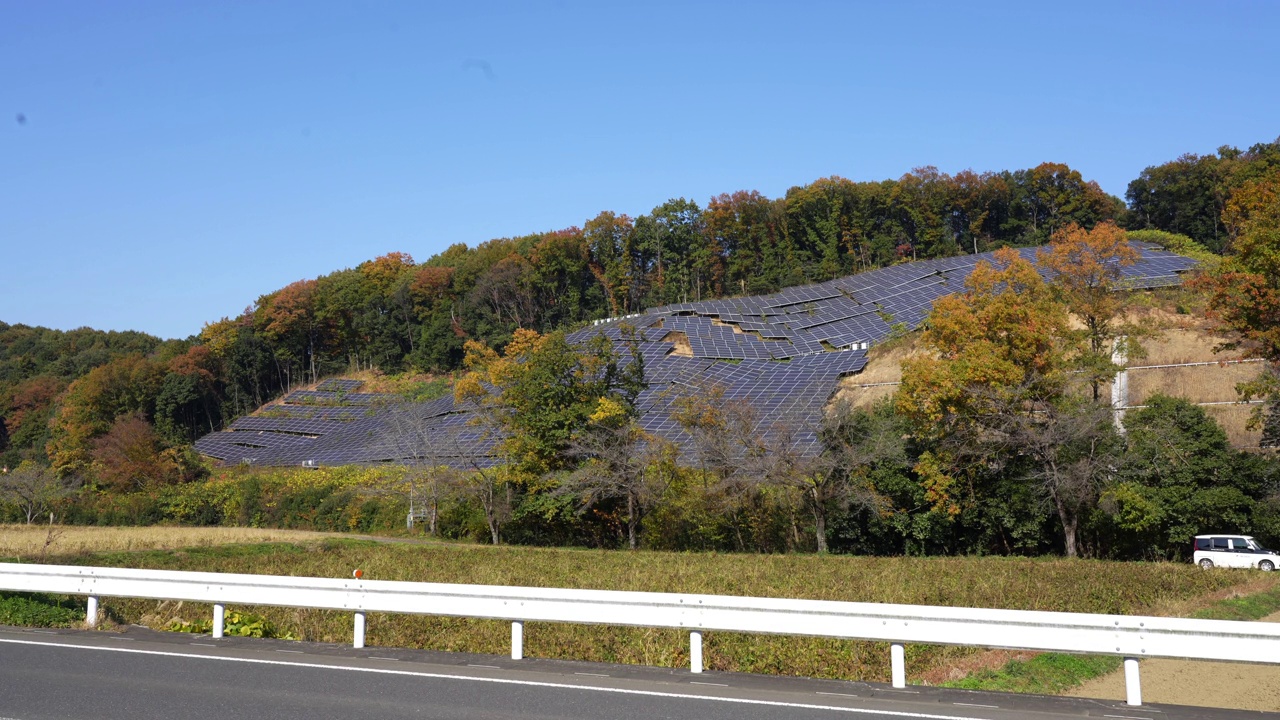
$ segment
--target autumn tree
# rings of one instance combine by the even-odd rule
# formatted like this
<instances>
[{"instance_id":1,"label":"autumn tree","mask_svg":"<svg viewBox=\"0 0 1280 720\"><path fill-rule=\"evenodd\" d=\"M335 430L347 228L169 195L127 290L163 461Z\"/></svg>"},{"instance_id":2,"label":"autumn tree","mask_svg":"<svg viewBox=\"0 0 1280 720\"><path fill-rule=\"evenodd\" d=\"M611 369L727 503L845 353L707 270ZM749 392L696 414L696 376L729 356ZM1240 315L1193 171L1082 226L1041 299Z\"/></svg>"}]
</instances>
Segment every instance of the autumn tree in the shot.
<instances>
[{"instance_id":1,"label":"autumn tree","mask_svg":"<svg viewBox=\"0 0 1280 720\"><path fill-rule=\"evenodd\" d=\"M499 353L475 341L467 343L467 372L455 386L455 397L459 403L478 407L502 433L501 448L509 463L536 477L566 467L568 448L576 432L586 424L601 397L612 397L630 407L643 388L643 363L637 352L624 364L608 338L598 334L580 345L571 344L562 332L543 335L531 330L517 330L511 342Z\"/></svg>"},{"instance_id":2,"label":"autumn tree","mask_svg":"<svg viewBox=\"0 0 1280 720\"><path fill-rule=\"evenodd\" d=\"M897 404L899 411L914 422L917 435L934 448L922 454L915 468L926 488L926 497L937 507L958 514L964 500L994 469L1018 469L1009 459L1024 457L1056 510L1068 557L1079 554L1078 519L1082 508L1092 500L1107 463L1100 461L1108 442L1098 421L1099 406L1084 404L1070 389L1076 349L1066 310L1033 266L1011 249L996 253L995 264L980 263L966 282L966 292L938 299L921 340L930 353L906 361Z\"/></svg>"},{"instance_id":3,"label":"autumn tree","mask_svg":"<svg viewBox=\"0 0 1280 720\"><path fill-rule=\"evenodd\" d=\"M1224 220L1231 235L1232 254L1227 256L1216 271L1205 274L1195 284L1209 292L1208 316L1233 338L1222 348L1239 350L1246 356L1268 360L1267 367L1255 381L1237 386L1243 398L1271 397L1269 424L1274 424L1280 417L1276 411L1280 384L1275 371L1275 363L1280 360L1280 168L1269 174L1246 183L1233 194L1224 213Z\"/></svg>"},{"instance_id":4,"label":"autumn tree","mask_svg":"<svg viewBox=\"0 0 1280 720\"><path fill-rule=\"evenodd\" d=\"M1094 401L1100 398L1100 385L1111 380L1119 369L1112 360L1115 349L1125 356L1137 355L1141 350L1134 337L1145 333L1130 324L1119 325L1128 297L1123 291L1124 268L1136 263L1141 256L1127 238L1126 233L1111 222L1103 222L1089 230L1072 223L1054 233L1049 246L1037 253L1037 260L1040 266L1051 273L1051 284L1059 299L1084 326L1083 332L1086 350L1077 360L1090 384Z\"/></svg>"},{"instance_id":5,"label":"autumn tree","mask_svg":"<svg viewBox=\"0 0 1280 720\"><path fill-rule=\"evenodd\" d=\"M128 492L159 484L169 484L181 481L183 469L175 453L164 448L160 439L151 425L138 415L122 415L116 419L107 433L94 440L92 453L93 473L98 485L120 492Z\"/></svg>"},{"instance_id":6,"label":"autumn tree","mask_svg":"<svg viewBox=\"0 0 1280 720\"><path fill-rule=\"evenodd\" d=\"M94 440L108 432L118 417L135 416L145 419L154 416L155 402L163 382L165 367L139 355L132 355L114 361L93 370L72 384L54 421L49 451L55 469L60 475L81 474L88 468Z\"/></svg>"}]
</instances>

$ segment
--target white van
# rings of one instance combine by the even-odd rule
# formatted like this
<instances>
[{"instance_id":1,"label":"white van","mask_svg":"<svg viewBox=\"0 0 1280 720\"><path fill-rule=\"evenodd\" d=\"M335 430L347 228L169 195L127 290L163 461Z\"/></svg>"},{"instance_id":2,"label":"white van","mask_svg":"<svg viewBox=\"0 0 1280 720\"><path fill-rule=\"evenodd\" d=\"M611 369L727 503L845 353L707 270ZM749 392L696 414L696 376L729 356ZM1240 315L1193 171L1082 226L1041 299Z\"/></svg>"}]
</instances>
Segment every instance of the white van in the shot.
<instances>
[{"instance_id":1,"label":"white van","mask_svg":"<svg viewBox=\"0 0 1280 720\"><path fill-rule=\"evenodd\" d=\"M1254 568L1270 572L1280 566L1280 555L1273 551L1262 547L1251 536L1229 535L1201 535L1195 537L1193 561L1204 568L1219 567Z\"/></svg>"}]
</instances>

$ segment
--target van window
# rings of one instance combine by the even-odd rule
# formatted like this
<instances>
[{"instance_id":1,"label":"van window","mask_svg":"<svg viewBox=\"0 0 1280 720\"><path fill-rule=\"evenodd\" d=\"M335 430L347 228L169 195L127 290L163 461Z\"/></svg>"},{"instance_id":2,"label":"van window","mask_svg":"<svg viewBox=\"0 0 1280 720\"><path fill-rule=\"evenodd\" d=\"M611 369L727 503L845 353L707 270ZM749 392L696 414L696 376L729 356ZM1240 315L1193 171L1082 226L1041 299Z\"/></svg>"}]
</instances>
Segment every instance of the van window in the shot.
<instances>
[{"instance_id":1,"label":"van window","mask_svg":"<svg viewBox=\"0 0 1280 720\"><path fill-rule=\"evenodd\" d=\"M1249 550L1247 542L1242 538L1231 538L1232 546L1232 550L1236 552L1243 552Z\"/></svg>"},{"instance_id":2,"label":"van window","mask_svg":"<svg viewBox=\"0 0 1280 720\"><path fill-rule=\"evenodd\" d=\"M1213 550L1225 551L1229 549L1228 538L1213 538Z\"/></svg>"},{"instance_id":3,"label":"van window","mask_svg":"<svg viewBox=\"0 0 1280 720\"><path fill-rule=\"evenodd\" d=\"M1206 551L1210 550L1212 546L1210 538L1196 538L1195 543L1195 549L1201 551Z\"/></svg>"}]
</instances>

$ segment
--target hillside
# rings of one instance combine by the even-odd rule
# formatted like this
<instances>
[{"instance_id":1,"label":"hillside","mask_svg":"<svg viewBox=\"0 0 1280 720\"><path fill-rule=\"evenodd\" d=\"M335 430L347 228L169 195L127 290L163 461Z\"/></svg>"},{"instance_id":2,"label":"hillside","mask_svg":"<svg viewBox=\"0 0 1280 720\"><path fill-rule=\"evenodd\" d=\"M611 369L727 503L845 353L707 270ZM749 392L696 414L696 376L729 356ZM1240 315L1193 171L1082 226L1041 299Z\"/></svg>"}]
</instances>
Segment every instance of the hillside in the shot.
<instances>
[{"instance_id":1,"label":"hillside","mask_svg":"<svg viewBox=\"0 0 1280 720\"><path fill-rule=\"evenodd\" d=\"M1126 359L1122 364L1129 392L1117 405L1124 409L1140 409L1152 395L1161 394L1186 399L1199 406L1225 430L1233 446L1242 449L1257 449L1262 435L1261 429L1247 427L1260 404L1241 402L1236 391L1236 384L1256 379L1261 369L1259 361L1241 358L1239 353L1214 351L1226 338L1214 332L1210 323L1201 316L1176 312L1177 302L1197 298L1186 291L1175 295L1155 293L1146 299L1151 303L1129 319L1150 328L1155 336L1140 340L1146 356ZM870 350L864 370L841 381L837 398L849 400L859 407L868 407L894 393L902 378L902 362L920 351L917 333ZM1110 397L1111 385L1106 384L1104 393Z\"/></svg>"},{"instance_id":2,"label":"hillside","mask_svg":"<svg viewBox=\"0 0 1280 720\"><path fill-rule=\"evenodd\" d=\"M738 403L753 434L760 437L782 434L794 436L791 451L816 455L823 410L845 378L864 370L867 350L920 326L938 298L958 292L976 265L993 260L989 253L903 264L818 284L799 286L768 295L676 304L652 309L638 315L601 322L568 335L571 342L584 344L597 335L607 338L623 358L642 354L647 385L636 400L640 429L674 443L687 460L697 452L697 437L674 419L683 397L714 393L725 403ZM220 461L258 465L328 465L397 461L419 461L462 468L494 464L499 435L475 426L473 408L458 406L450 396L416 404L392 403L390 398L364 392L360 382L331 380L314 390L295 390L279 405L232 423L228 430L205 435L194 444L200 453ZM1141 260L1123 270L1129 287L1164 287L1175 283L1195 262L1152 245L1140 246ZM1020 250L1022 258L1033 262L1040 248ZM627 329L639 331L633 347ZM878 383L863 373L858 383ZM879 386L881 396L892 386Z\"/></svg>"}]
</instances>

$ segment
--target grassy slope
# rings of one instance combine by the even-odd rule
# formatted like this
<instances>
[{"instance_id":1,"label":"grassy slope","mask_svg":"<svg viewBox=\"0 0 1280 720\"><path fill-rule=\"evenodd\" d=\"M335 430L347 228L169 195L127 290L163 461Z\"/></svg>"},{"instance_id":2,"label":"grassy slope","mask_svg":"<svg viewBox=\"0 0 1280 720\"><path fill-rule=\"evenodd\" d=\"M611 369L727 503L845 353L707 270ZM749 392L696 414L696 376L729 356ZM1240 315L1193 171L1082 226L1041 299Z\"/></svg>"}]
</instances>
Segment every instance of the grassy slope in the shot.
<instances>
[{"instance_id":1,"label":"grassy slope","mask_svg":"<svg viewBox=\"0 0 1280 720\"><path fill-rule=\"evenodd\" d=\"M333 541L310 545L279 544L83 556L77 562L120 566L346 577L357 566L371 579L382 579L686 592L1089 612L1137 613L1233 587L1245 581L1247 573L1206 573L1189 565L1090 562L1016 558L894 558L640 553L446 545L391 545L354 541ZM883 644L820 639L711 633L707 639L707 662L712 669L884 681L888 676L888 649ZM687 636L675 631L539 624L526 626L526 652L531 656L671 666L687 664ZM373 644L491 653L507 653L510 632L504 623L446 618L371 615L368 640ZM298 639L337 642L350 640L349 614L270 608L250 609ZM116 620L165 627L175 620L197 621L209 614L208 606L112 600L105 604ZM975 651L971 649L912 646L907 650L909 676Z\"/></svg>"},{"instance_id":2,"label":"grassy slope","mask_svg":"<svg viewBox=\"0 0 1280 720\"><path fill-rule=\"evenodd\" d=\"M1012 660L997 670L985 670L956 681L943 683L943 686L967 689L1048 694L1058 694L1092 679L1117 670L1123 662L1120 657L1045 653L1026 660ZM1248 621L1257 620L1280 611L1280 581L1275 581L1270 588L1243 596L1224 599L1193 613L1196 618Z\"/></svg>"}]
</instances>

